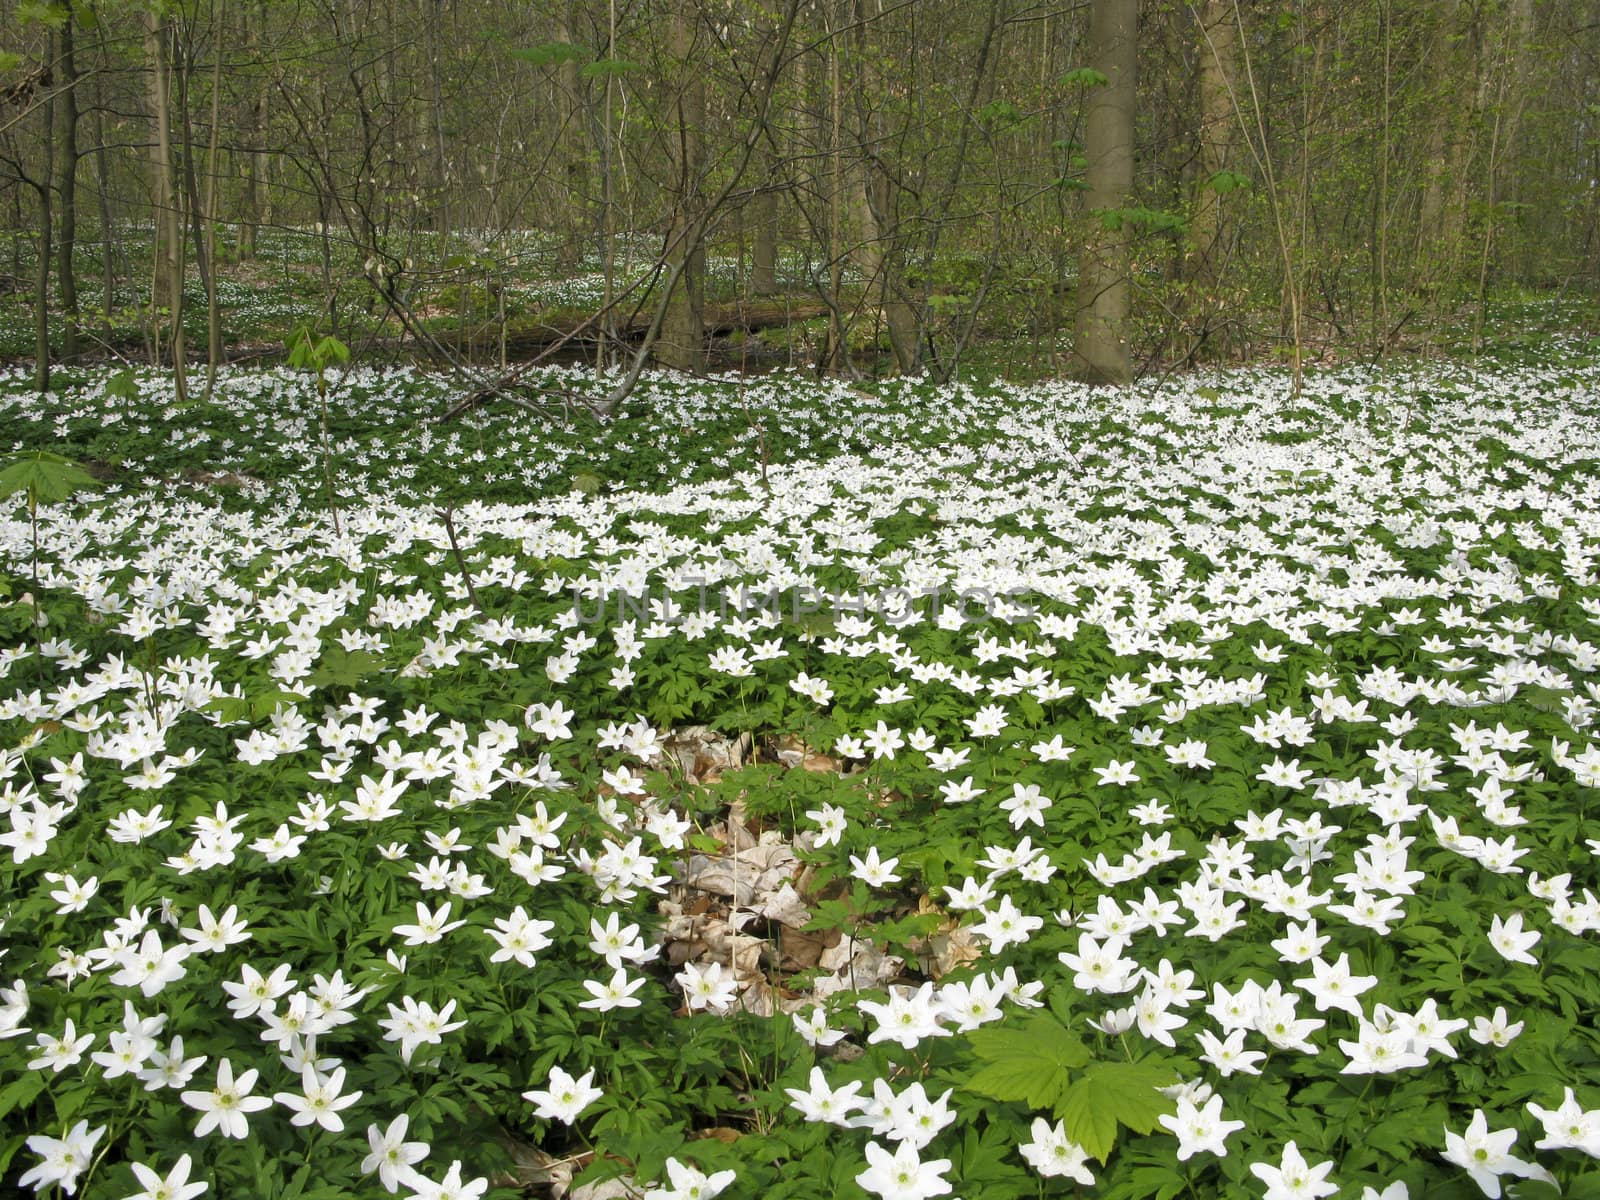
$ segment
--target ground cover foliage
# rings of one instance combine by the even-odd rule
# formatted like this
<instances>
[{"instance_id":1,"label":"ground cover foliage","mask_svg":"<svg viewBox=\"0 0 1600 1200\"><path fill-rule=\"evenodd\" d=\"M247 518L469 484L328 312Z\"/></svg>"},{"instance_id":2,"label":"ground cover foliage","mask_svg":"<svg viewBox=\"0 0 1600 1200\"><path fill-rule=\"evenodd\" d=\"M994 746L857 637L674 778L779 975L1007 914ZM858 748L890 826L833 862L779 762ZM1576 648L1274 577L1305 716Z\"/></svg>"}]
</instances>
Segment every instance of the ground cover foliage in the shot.
<instances>
[{"instance_id":1,"label":"ground cover foliage","mask_svg":"<svg viewBox=\"0 0 1600 1200\"><path fill-rule=\"evenodd\" d=\"M157 375L85 375L42 399L16 374L0 379L9 505L0 524L0 896L0 1169L8 1186L99 1197L564 1194L963 1197L1600 1194L1600 990L1595 621L1600 618L1600 370L1577 343L1554 344L1539 364L1350 367L1312 375L1300 396L1273 370L1198 375L1113 393L1060 384L1018 389L656 378L609 427L491 404L442 426L442 387L421 374L346 372L329 393L326 439L314 383L291 372L226 373L211 400L179 405ZM571 394L608 385L573 371L546 380Z\"/></svg>"}]
</instances>

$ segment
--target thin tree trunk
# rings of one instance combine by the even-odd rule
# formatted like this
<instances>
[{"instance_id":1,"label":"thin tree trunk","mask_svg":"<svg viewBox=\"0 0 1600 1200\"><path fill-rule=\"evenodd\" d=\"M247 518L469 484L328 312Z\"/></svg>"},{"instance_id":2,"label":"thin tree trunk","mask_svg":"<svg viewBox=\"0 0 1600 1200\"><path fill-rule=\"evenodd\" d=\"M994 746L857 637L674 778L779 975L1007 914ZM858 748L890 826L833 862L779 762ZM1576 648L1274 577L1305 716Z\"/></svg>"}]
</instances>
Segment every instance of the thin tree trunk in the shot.
<instances>
[{"instance_id":1,"label":"thin tree trunk","mask_svg":"<svg viewBox=\"0 0 1600 1200\"><path fill-rule=\"evenodd\" d=\"M753 235L751 269L751 292L757 296L770 296L777 293L778 196L775 185L776 175L771 157L767 154L763 176L763 187L753 203Z\"/></svg>"},{"instance_id":2,"label":"thin tree trunk","mask_svg":"<svg viewBox=\"0 0 1600 1200\"><path fill-rule=\"evenodd\" d=\"M429 110L429 139L433 146L432 163L434 178L434 227L440 234L439 253L444 257L451 232L451 217L448 195L450 172L445 144L440 54L440 25L443 19L443 0L427 0L428 11L424 36L428 65L427 81Z\"/></svg>"},{"instance_id":3,"label":"thin tree trunk","mask_svg":"<svg viewBox=\"0 0 1600 1200\"><path fill-rule=\"evenodd\" d=\"M56 116L56 99L53 95L42 107L44 150L41 163L41 177L35 184L39 207L39 220L35 285L35 390L41 394L49 392L51 381L50 322L50 280L52 260L52 237L53 135ZM45 60L50 62L55 50L55 36L47 35Z\"/></svg>"},{"instance_id":4,"label":"thin tree trunk","mask_svg":"<svg viewBox=\"0 0 1600 1200\"><path fill-rule=\"evenodd\" d=\"M262 155L259 148L264 135L266 119L266 89L258 86L256 97L245 102L244 130L247 147L243 153L243 186L242 211L237 233L236 254L240 262L254 261L258 251L258 228L261 218L258 188ZM264 25L264 12L257 21L251 21L247 12L245 23L248 31L246 40L253 60L258 59L260 30Z\"/></svg>"},{"instance_id":5,"label":"thin tree trunk","mask_svg":"<svg viewBox=\"0 0 1600 1200\"><path fill-rule=\"evenodd\" d=\"M213 392L218 370L224 356L218 289L216 249L217 219L217 188L222 56L219 36L214 55L210 119L211 125L206 174L205 211L206 245L205 256L211 268L207 291L208 359L205 396L209 400ZM213 9L213 24L220 34L224 12L223 0L216 0Z\"/></svg>"},{"instance_id":6,"label":"thin tree trunk","mask_svg":"<svg viewBox=\"0 0 1600 1200\"><path fill-rule=\"evenodd\" d=\"M62 75L60 164L58 173L60 237L57 250L59 258L57 269L59 297L64 317L63 358L70 363L79 354L79 305L76 291L73 266L76 228L76 179L79 156L77 133L79 114L75 87L77 76L74 53L73 19L70 10L60 32L60 53L58 61Z\"/></svg>"},{"instance_id":7,"label":"thin tree trunk","mask_svg":"<svg viewBox=\"0 0 1600 1200\"><path fill-rule=\"evenodd\" d=\"M181 209L173 164L171 128L172 117L165 30L158 13L148 11L145 15L147 52L150 60L150 101L156 134L154 170L154 185L157 213L158 286L152 298L164 289L168 308L169 335L168 342L178 400L187 400L186 355L182 318L183 313L184 239Z\"/></svg>"},{"instance_id":8,"label":"thin tree trunk","mask_svg":"<svg viewBox=\"0 0 1600 1200\"><path fill-rule=\"evenodd\" d=\"M706 89L692 61L695 40L694 5L683 0L673 10L669 34L669 53L679 74L671 128L678 184L671 229L670 263L676 268L677 284L671 293L656 356L664 365L688 372L700 371L704 365L704 250L701 238L691 236L702 202L700 174L703 168L703 133L706 115Z\"/></svg>"},{"instance_id":9,"label":"thin tree trunk","mask_svg":"<svg viewBox=\"0 0 1600 1200\"><path fill-rule=\"evenodd\" d=\"M1083 377L1098 382L1127 383L1133 377L1128 325L1131 308L1130 256L1131 228L1111 215L1126 205L1132 190L1134 167L1133 145L1137 74L1137 0L1094 0L1090 20L1087 61L1108 80L1090 93L1085 140L1087 161L1085 205L1089 226L1080 258L1074 344L1075 368Z\"/></svg>"},{"instance_id":10,"label":"thin tree trunk","mask_svg":"<svg viewBox=\"0 0 1600 1200\"><path fill-rule=\"evenodd\" d=\"M1189 264L1189 277L1202 292L1217 287L1226 237L1223 197L1227 189L1219 182L1219 176L1231 167L1235 118L1230 98L1231 81L1235 73L1235 30L1232 19L1231 0L1207 0L1197 17L1201 27L1198 49L1199 171L1191 229L1193 249Z\"/></svg>"},{"instance_id":11,"label":"thin tree trunk","mask_svg":"<svg viewBox=\"0 0 1600 1200\"><path fill-rule=\"evenodd\" d=\"M103 331L109 336L111 314L115 306L117 245L109 191L109 167L105 139L103 113L104 107L102 77L97 73L95 80L95 102L92 117L97 200L100 230L103 287L101 321Z\"/></svg>"}]
</instances>

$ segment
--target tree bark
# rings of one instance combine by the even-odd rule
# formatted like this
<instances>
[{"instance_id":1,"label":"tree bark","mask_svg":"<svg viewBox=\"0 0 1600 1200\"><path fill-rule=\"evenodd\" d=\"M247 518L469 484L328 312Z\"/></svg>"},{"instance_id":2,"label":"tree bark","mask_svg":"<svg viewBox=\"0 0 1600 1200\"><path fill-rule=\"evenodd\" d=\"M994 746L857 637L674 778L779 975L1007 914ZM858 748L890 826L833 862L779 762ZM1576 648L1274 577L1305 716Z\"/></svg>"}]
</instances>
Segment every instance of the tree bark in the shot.
<instances>
[{"instance_id":1,"label":"tree bark","mask_svg":"<svg viewBox=\"0 0 1600 1200\"><path fill-rule=\"evenodd\" d=\"M694 7L691 0L680 0L673 10L669 35L669 53L679 74L670 127L677 175L676 198L669 237L669 263L676 278L671 292L656 353L661 364L692 373L703 369L705 360L704 312L704 251L702 239L693 235L702 201L700 177L703 165L703 133L706 116L706 93L703 77L696 71L692 59L694 48Z\"/></svg>"},{"instance_id":2,"label":"tree bark","mask_svg":"<svg viewBox=\"0 0 1600 1200\"><path fill-rule=\"evenodd\" d=\"M1197 185L1191 229L1193 248L1189 263L1188 276L1201 291L1216 287L1227 242L1223 194L1216 177L1230 168L1236 115L1233 106L1232 79L1235 73L1236 28L1233 19L1231 0L1206 0L1199 14L1198 75L1199 144Z\"/></svg>"},{"instance_id":3,"label":"tree bark","mask_svg":"<svg viewBox=\"0 0 1600 1200\"><path fill-rule=\"evenodd\" d=\"M770 155L764 156L765 164L762 189L754 201L752 218L753 234L751 269L751 292L758 297L775 295L779 290L777 280L778 198L776 188L776 173Z\"/></svg>"},{"instance_id":4,"label":"tree bark","mask_svg":"<svg viewBox=\"0 0 1600 1200\"><path fill-rule=\"evenodd\" d=\"M158 13L148 12L144 14L146 47L150 65L149 100L156 134L153 167L157 233L154 250L157 257L152 307L164 291L168 309L168 343L179 401L187 400L186 353L182 317L183 313L184 237L181 208L172 155L172 120L165 28Z\"/></svg>"},{"instance_id":5,"label":"tree bark","mask_svg":"<svg viewBox=\"0 0 1600 1200\"><path fill-rule=\"evenodd\" d=\"M1139 0L1093 0L1087 55L1090 65L1106 77L1106 83L1093 90L1088 103L1085 140L1087 162L1085 208L1090 224L1080 257L1073 363L1080 376L1095 382L1127 383L1133 376L1129 341L1131 228L1111 215L1126 205L1132 189L1134 165L1133 146L1137 72L1136 41Z\"/></svg>"},{"instance_id":6,"label":"tree bark","mask_svg":"<svg viewBox=\"0 0 1600 1200\"><path fill-rule=\"evenodd\" d=\"M94 146L97 206L99 218L102 267L102 299L101 326L109 335L111 314L115 306L117 244L110 198L109 167L104 127L104 94L101 75L97 72L95 80L95 100L91 124Z\"/></svg>"},{"instance_id":7,"label":"tree bark","mask_svg":"<svg viewBox=\"0 0 1600 1200\"><path fill-rule=\"evenodd\" d=\"M46 100L42 110L44 141L40 179L34 183L39 203L39 221L35 279L35 390L42 395L50 390L51 379L50 324L50 281L52 258L52 220L53 128L56 117L56 98ZM45 61L49 62L55 49L55 37L47 34Z\"/></svg>"},{"instance_id":8,"label":"tree bark","mask_svg":"<svg viewBox=\"0 0 1600 1200\"><path fill-rule=\"evenodd\" d=\"M259 194L262 153L260 149L266 126L266 88L258 84L254 89L255 97L245 101L244 132L247 145L243 152L243 185L242 212L237 234L236 255L240 262L254 261L258 247L258 228L261 221L261 210ZM265 23L264 11L253 22L247 10L244 20L252 59L258 59L260 32Z\"/></svg>"},{"instance_id":9,"label":"tree bark","mask_svg":"<svg viewBox=\"0 0 1600 1200\"><path fill-rule=\"evenodd\" d=\"M60 54L58 60L62 76L63 89L60 98L60 163L58 171L59 215L58 263L57 270L59 298L64 317L63 356L65 361L74 361L79 353L79 306L75 284L73 264L76 228L76 181L79 153L77 133L79 114L75 87L77 76L74 53L73 20L70 9L60 32Z\"/></svg>"}]
</instances>

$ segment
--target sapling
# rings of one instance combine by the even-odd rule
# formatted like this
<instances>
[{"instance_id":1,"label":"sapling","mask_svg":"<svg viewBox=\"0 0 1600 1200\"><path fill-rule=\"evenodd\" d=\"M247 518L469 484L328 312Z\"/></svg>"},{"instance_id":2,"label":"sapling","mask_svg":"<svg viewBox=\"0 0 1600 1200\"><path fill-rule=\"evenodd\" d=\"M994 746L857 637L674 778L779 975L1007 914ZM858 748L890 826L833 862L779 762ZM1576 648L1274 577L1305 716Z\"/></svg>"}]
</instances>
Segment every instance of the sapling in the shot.
<instances>
[{"instance_id":1,"label":"sapling","mask_svg":"<svg viewBox=\"0 0 1600 1200\"><path fill-rule=\"evenodd\" d=\"M336 536L343 536L335 494L329 434L327 401L328 387L326 375L329 366L346 363L349 358L349 347L331 334L315 341L309 326L301 325L292 333L288 346L288 364L295 369L308 369L315 372L320 414L320 427L327 498Z\"/></svg>"}]
</instances>

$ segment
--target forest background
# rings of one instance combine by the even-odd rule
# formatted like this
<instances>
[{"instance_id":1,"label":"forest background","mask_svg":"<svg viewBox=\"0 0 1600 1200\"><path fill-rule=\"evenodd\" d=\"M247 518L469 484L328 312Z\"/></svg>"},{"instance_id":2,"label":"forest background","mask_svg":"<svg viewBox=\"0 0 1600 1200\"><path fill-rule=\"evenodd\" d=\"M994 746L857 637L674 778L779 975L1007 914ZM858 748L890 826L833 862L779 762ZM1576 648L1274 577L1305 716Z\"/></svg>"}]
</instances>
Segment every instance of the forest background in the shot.
<instances>
[{"instance_id":1,"label":"forest background","mask_svg":"<svg viewBox=\"0 0 1600 1200\"><path fill-rule=\"evenodd\" d=\"M1588 322L1600 273L1600 17L1585 0L1102 0L1074 5L1013 0L199 0L179 4L22 0L0 46L0 355L32 361L42 391L56 365L118 357L180 367L280 357L297 328L336 337L364 361L419 359L480 371L527 360L700 369L797 365L828 372L1049 375L1116 381L1193 364L1279 357L1287 362L1483 346L1486 332Z\"/></svg>"}]
</instances>

